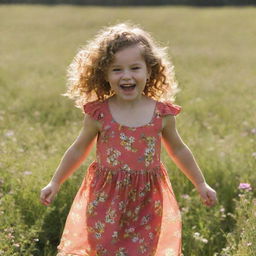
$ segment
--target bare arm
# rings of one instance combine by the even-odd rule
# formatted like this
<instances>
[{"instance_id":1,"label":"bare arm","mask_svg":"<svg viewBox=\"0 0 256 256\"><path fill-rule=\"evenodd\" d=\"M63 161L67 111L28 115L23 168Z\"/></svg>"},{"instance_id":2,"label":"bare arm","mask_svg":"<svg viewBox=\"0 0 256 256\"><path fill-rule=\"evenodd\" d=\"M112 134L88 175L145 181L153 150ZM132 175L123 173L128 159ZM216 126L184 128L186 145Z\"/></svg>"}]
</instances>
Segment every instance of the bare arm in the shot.
<instances>
[{"instance_id":1,"label":"bare arm","mask_svg":"<svg viewBox=\"0 0 256 256\"><path fill-rule=\"evenodd\" d=\"M197 163L196 162L192 153L186 144L183 142L176 129L175 117L169 115L163 119L163 127L162 136L165 147L167 152L174 162L189 179L195 186L206 181Z\"/></svg>"},{"instance_id":2,"label":"bare arm","mask_svg":"<svg viewBox=\"0 0 256 256\"><path fill-rule=\"evenodd\" d=\"M83 123L83 127L79 135L72 145L70 146L64 154L51 180L48 185L41 190L40 199L42 204L49 205L59 190L61 184L65 182L65 181L82 163L90 151L96 136L100 128L100 124L95 120L91 119L88 115L85 115L84 121Z\"/></svg>"},{"instance_id":3,"label":"bare arm","mask_svg":"<svg viewBox=\"0 0 256 256\"><path fill-rule=\"evenodd\" d=\"M79 135L72 145L69 147L63 156L61 161L51 181L60 184L64 183L67 178L80 166L90 151L94 141L99 129L99 127L96 121L92 119L87 115L86 115L83 123L83 127Z\"/></svg>"},{"instance_id":4,"label":"bare arm","mask_svg":"<svg viewBox=\"0 0 256 256\"><path fill-rule=\"evenodd\" d=\"M166 149L168 154L179 168L193 184L196 188L200 194L206 205L210 206L216 203L217 199L216 197L216 193L206 182L204 176L199 167L192 153L186 144L183 142L176 129L176 124L174 116L169 115L163 118L163 123L162 138Z\"/></svg>"}]
</instances>

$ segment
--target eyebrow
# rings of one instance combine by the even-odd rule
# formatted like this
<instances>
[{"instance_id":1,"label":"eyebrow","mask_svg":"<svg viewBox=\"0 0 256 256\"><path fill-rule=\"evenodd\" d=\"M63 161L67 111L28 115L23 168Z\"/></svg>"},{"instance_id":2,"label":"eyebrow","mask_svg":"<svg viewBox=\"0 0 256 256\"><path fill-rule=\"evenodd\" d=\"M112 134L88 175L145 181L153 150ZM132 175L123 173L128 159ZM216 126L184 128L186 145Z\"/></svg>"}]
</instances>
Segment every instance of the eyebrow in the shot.
<instances>
[{"instance_id":1,"label":"eyebrow","mask_svg":"<svg viewBox=\"0 0 256 256\"><path fill-rule=\"evenodd\" d=\"M132 64L129 66L141 65L142 63L137 62ZM123 65L117 64L113 64L109 66L114 67L118 67Z\"/></svg>"}]
</instances>

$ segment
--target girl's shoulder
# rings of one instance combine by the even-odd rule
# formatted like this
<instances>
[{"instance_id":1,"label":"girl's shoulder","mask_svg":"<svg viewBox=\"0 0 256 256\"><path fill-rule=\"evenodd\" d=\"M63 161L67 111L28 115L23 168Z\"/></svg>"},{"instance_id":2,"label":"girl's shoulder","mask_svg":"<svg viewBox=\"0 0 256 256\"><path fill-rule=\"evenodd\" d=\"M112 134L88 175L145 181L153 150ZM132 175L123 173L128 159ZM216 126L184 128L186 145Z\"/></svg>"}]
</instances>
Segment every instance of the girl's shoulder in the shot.
<instances>
[{"instance_id":1,"label":"girl's shoulder","mask_svg":"<svg viewBox=\"0 0 256 256\"><path fill-rule=\"evenodd\" d=\"M96 101L88 102L87 103L83 105L83 109L84 113L88 114L91 117L96 120L101 120L104 116L105 108L104 106L106 102L105 101L101 101L97 100Z\"/></svg>"},{"instance_id":2,"label":"girl's shoulder","mask_svg":"<svg viewBox=\"0 0 256 256\"><path fill-rule=\"evenodd\" d=\"M158 108L157 106L157 111L159 115L163 117L164 116L171 115L175 116L179 114L182 108L180 107L182 106L177 105L167 101L166 102L162 102L158 101L157 104Z\"/></svg>"}]
</instances>

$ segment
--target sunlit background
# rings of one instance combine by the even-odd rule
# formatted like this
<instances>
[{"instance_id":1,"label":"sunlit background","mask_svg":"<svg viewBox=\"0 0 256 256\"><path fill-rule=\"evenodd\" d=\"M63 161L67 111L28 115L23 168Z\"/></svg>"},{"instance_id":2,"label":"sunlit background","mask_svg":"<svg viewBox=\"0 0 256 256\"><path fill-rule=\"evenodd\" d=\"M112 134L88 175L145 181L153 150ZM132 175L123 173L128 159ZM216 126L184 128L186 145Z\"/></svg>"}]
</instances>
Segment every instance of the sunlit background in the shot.
<instances>
[{"instance_id":1,"label":"sunlit background","mask_svg":"<svg viewBox=\"0 0 256 256\"><path fill-rule=\"evenodd\" d=\"M255 170L256 154L255 140L256 134L255 111L256 79L256 18L255 1L167 1L147 1L137 1L141 6L133 6L136 1L104 1L105 6L101 6L102 1L42 1L16 1L1 0L0 11L0 127L1 131L0 152L1 156L0 171L0 255L9 256L54 256L60 238L68 211L88 165L95 158L94 150L82 166L63 186L52 206L47 208L40 204L39 195L41 188L47 184L55 170L64 152L77 136L82 126L83 114L70 100L62 96L66 88L66 68L79 48L94 36L96 32L104 26L126 21L141 25L145 30L150 31L161 45L169 47L169 55L174 65L180 90L176 98L176 103L182 106L183 111L177 118L178 129L183 139L193 152L208 182L218 193L219 204L212 208L207 208L200 202L200 198L190 182L171 161L163 149L161 158L168 168L170 179L182 212L183 228L182 240L184 256L255 256L256 248L256 197L255 188L256 174ZM11 2L22 3L26 2L31 4L10 4ZM86 6L87 3L99 6Z\"/></svg>"}]
</instances>

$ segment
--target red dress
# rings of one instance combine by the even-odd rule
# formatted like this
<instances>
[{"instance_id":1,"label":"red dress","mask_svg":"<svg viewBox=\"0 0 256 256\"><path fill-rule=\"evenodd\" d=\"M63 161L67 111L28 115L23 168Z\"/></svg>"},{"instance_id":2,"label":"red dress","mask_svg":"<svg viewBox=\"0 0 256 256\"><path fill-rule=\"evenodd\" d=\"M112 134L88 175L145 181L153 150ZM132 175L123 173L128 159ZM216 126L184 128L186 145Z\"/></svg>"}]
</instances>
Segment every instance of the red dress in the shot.
<instances>
[{"instance_id":1,"label":"red dress","mask_svg":"<svg viewBox=\"0 0 256 256\"><path fill-rule=\"evenodd\" d=\"M97 138L96 160L90 164L81 186L74 200L68 216L58 249L58 256L76 255L81 256L181 256L181 233L182 225L180 211L166 169L160 160L162 117L166 115L177 115L180 111L180 107L170 103L156 102L153 118L150 123L137 127L130 127L121 125L114 120L109 109L108 100L102 102L98 101L91 102L84 105L84 111L92 117L102 123L102 128Z\"/></svg>"}]
</instances>

